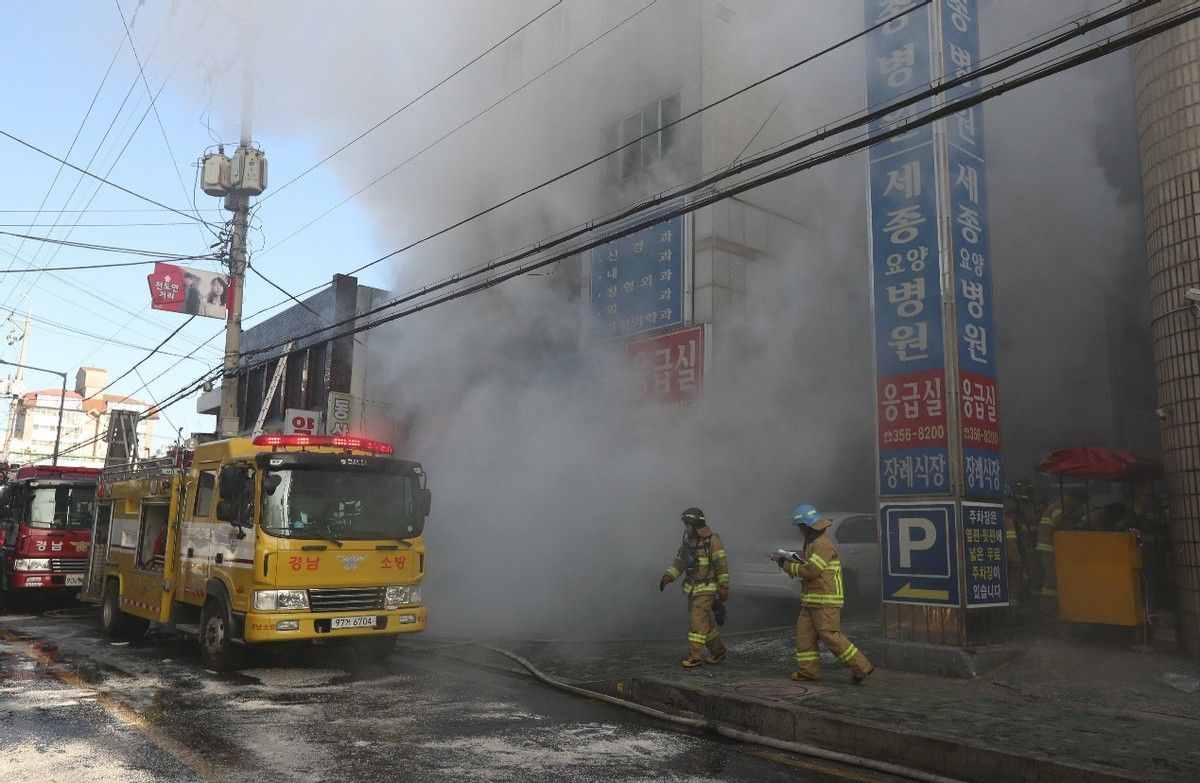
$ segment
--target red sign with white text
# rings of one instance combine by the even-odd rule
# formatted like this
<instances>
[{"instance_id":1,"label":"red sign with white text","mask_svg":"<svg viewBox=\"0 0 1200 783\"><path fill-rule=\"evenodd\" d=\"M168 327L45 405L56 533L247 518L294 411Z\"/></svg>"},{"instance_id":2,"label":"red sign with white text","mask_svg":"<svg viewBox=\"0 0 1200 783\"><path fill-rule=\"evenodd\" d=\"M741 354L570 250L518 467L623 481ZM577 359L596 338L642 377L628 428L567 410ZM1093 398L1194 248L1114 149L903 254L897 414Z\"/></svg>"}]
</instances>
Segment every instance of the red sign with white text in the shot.
<instances>
[{"instance_id":1,"label":"red sign with white text","mask_svg":"<svg viewBox=\"0 0 1200 783\"><path fill-rule=\"evenodd\" d=\"M960 370L961 425L964 448L975 448L998 452L1000 445L1000 438L997 405L998 392L995 379L980 374Z\"/></svg>"},{"instance_id":2,"label":"red sign with white text","mask_svg":"<svg viewBox=\"0 0 1200 783\"><path fill-rule=\"evenodd\" d=\"M153 271L147 278L151 295L151 305L152 309L225 319L228 315L227 305L232 299L231 281L228 276L219 273L158 262Z\"/></svg>"},{"instance_id":3,"label":"red sign with white text","mask_svg":"<svg viewBox=\"0 0 1200 783\"><path fill-rule=\"evenodd\" d=\"M947 447L947 423L945 375L941 368L921 372L885 376L879 379L877 393L878 404L879 444L881 452L893 449L915 447Z\"/></svg>"},{"instance_id":4,"label":"red sign with white text","mask_svg":"<svg viewBox=\"0 0 1200 783\"><path fill-rule=\"evenodd\" d=\"M631 340L626 344L626 353L637 371L642 399L671 403L688 403L698 399L702 391L705 354L705 326L699 325L651 337Z\"/></svg>"}]
</instances>

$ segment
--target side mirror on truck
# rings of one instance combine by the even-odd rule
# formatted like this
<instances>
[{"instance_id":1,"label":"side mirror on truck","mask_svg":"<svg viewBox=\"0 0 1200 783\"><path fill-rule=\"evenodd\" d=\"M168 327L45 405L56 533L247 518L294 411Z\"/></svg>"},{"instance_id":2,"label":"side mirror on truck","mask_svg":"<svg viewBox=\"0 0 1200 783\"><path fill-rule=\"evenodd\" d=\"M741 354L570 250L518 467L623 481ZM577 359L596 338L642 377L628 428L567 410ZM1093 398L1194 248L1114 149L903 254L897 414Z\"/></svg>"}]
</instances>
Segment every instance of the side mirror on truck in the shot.
<instances>
[{"instance_id":1,"label":"side mirror on truck","mask_svg":"<svg viewBox=\"0 0 1200 783\"><path fill-rule=\"evenodd\" d=\"M427 517L431 511L431 491L428 489L417 489L415 497L418 512L421 517Z\"/></svg>"}]
</instances>

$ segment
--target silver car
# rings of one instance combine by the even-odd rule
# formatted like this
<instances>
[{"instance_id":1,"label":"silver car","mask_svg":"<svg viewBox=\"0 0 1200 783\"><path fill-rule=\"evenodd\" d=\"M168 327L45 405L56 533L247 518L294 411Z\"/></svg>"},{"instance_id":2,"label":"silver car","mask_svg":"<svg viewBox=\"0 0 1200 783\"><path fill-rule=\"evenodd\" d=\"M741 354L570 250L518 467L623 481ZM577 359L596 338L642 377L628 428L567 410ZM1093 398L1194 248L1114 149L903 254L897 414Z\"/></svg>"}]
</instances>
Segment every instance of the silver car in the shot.
<instances>
[{"instance_id":1,"label":"silver car","mask_svg":"<svg viewBox=\"0 0 1200 783\"><path fill-rule=\"evenodd\" d=\"M843 570L843 581L847 605L859 607L875 605L880 602L880 555L876 515L860 512L829 512L822 515L833 523L828 535L832 535L837 547ZM803 547L803 540L798 530L790 539L766 541L754 551L730 552L731 589L738 595L784 598L799 598L801 591L801 580L788 578L767 556L777 549L798 550Z\"/></svg>"}]
</instances>

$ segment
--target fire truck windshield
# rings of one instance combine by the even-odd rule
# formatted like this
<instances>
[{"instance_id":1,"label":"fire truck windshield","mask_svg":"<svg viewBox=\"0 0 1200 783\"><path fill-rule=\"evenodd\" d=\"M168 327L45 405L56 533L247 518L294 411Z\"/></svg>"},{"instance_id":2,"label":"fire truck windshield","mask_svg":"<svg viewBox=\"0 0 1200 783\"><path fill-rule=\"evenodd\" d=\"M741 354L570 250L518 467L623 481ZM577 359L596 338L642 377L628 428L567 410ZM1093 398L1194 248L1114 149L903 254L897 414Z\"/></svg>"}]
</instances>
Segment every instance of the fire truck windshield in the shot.
<instances>
[{"instance_id":1,"label":"fire truck windshield","mask_svg":"<svg viewBox=\"0 0 1200 783\"><path fill-rule=\"evenodd\" d=\"M89 528L93 517L96 489L94 485L86 486L58 485L31 488L27 516L30 526L38 528Z\"/></svg>"},{"instance_id":2,"label":"fire truck windshield","mask_svg":"<svg viewBox=\"0 0 1200 783\"><path fill-rule=\"evenodd\" d=\"M261 526L269 534L296 538L367 539L393 538L402 540L420 536L425 522L415 503L416 478L404 475L325 470L282 470L271 472L267 477L278 477L279 483L271 495L264 492Z\"/></svg>"}]
</instances>

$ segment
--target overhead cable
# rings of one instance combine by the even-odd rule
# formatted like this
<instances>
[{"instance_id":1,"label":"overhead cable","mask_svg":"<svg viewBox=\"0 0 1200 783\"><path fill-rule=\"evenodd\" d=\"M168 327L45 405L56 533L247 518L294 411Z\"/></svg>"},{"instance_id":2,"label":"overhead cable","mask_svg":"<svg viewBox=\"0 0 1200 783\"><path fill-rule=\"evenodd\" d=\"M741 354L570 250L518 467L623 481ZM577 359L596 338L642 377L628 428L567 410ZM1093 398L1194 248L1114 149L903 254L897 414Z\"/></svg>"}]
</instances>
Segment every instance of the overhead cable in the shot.
<instances>
[{"instance_id":1,"label":"overhead cable","mask_svg":"<svg viewBox=\"0 0 1200 783\"><path fill-rule=\"evenodd\" d=\"M509 41L530 27L560 5L564 0L556 0L552 4L485 50L397 109L327 155L314 163L257 201L258 205L262 204L323 165L392 120L411 107L459 75Z\"/></svg>"},{"instance_id":2,"label":"overhead cable","mask_svg":"<svg viewBox=\"0 0 1200 783\"><path fill-rule=\"evenodd\" d=\"M472 124L579 54L597 43L636 18L656 4L658 0L651 0L635 11L508 93L400 162L336 204L299 227L279 241L262 251L259 255L263 255L274 250L342 206L421 156L464 128Z\"/></svg>"},{"instance_id":3,"label":"overhead cable","mask_svg":"<svg viewBox=\"0 0 1200 783\"><path fill-rule=\"evenodd\" d=\"M1196 7L1086 47L1078 53L1044 66L1034 66L1029 71L939 106L934 110L895 121L888 129L873 130L860 139L785 166L754 179L702 197L674 209L668 206L687 195L715 188L722 181L787 156L819 142L865 126L927 98L938 96L1002 69L1006 69L1077 36L1081 36L1162 0L1144 0L1076 25L1061 36L1055 36L1055 44L1037 43L999 61L937 83L907 98L866 112L855 120L829 127L766 154L761 154L692 183L534 245L515 254L472 271L453 276L336 323L293 336L281 342L248 351L244 355L264 353L362 319L541 254L550 249L595 232L602 227L622 224L621 228L571 247L567 250L395 314L354 326L322 341L349 336L480 290L643 230L669 218L691 212L746 191L855 152L972 107L988 99L1106 55L1200 16ZM661 206L667 208L639 220L636 216Z\"/></svg>"}]
</instances>

